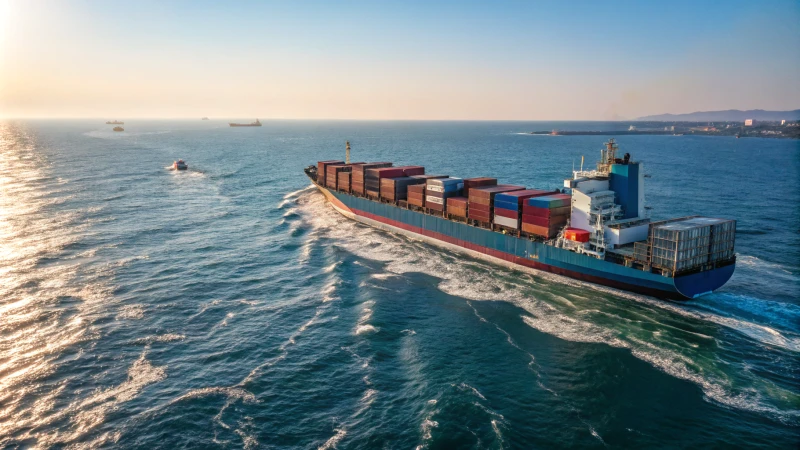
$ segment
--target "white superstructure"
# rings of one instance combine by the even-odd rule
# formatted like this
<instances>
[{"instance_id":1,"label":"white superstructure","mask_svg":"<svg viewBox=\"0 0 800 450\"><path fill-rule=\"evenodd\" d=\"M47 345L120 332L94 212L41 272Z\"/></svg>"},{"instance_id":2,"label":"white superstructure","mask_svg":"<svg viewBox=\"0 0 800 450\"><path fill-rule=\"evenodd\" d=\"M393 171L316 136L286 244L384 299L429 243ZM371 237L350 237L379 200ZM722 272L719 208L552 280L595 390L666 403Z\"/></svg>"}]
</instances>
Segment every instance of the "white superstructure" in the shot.
<instances>
[{"instance_id":1,"label":"white superstructure","mask_svg":"<svg viewBox=\"0 0 800 450\"><path fill-rule=\"evenodd\" d=\"M591 254L599 258L604 258L606 249L611 249L630 243L647 239L649 221L644 204L644 174L641 163L631 162L629 153L622 159L616 158L617 146L612 138L601 152L601 159L595 170L573 170L573 178L565 180L565 187L571 189L572 197L570 227L590 231L590 242L579 245L573 242L567 242L562 236L559 240L562 247L568 247L581 253Z\"/></svg>"}]
</instances>

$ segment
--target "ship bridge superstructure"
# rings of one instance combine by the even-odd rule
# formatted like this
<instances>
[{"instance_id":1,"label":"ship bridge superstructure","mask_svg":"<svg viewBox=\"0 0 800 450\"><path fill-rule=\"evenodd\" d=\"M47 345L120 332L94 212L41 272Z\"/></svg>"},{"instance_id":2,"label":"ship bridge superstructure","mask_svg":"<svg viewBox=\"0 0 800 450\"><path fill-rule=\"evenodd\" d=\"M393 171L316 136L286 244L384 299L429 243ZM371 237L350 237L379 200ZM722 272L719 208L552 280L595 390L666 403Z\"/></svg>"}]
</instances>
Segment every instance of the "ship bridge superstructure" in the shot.
<instances>
[{"instance_id":1,"label":"ship bridge superstructure","mask_svg":"<svg viewBox=\"0 0 800 450\"><path fill-rule=\"evenodd\" d=\"M573 178L565 180L564 186L572 191L572 200L570 222L571 227L590 231L590 241L581 245L561 240L562 245L572 247L576 251L593 255L604 259L606 250L647 239L649 219L645 208L644 193L644 171L641 163L631 161L630 154L626 153L623 158L616 158L618 147L614 139L610 139L601 151L600 159L594 170L583 170L583 161L580 170L573 170Z\"/></svg>"}]
</instances>

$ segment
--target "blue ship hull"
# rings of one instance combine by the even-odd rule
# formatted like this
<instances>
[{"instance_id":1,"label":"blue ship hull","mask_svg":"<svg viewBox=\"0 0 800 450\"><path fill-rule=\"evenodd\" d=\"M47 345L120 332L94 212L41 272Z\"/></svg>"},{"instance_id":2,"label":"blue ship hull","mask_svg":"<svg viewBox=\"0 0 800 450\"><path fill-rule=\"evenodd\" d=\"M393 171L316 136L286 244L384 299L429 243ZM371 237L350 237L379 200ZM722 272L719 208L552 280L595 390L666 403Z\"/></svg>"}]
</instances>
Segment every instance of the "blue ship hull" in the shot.
<instances>
[{"instance_id":1,"label":"blue ship hull","mask_svg":"<svg viewBox=\"0 0 800 450\"><path fill-rule=\"evenodd\" d=\"M332 191L314 183L339 213L355 220L385 230L402 234L479 258L517 269L531 269L549 272L593 283L661 298L682 300L694 298L712 292L725 284L734 272L735 264L701 272L675 277L669 277L610 262L541 243L410 210L393 205L379 202L341 192Z\"/></svg>"}]
</instances>

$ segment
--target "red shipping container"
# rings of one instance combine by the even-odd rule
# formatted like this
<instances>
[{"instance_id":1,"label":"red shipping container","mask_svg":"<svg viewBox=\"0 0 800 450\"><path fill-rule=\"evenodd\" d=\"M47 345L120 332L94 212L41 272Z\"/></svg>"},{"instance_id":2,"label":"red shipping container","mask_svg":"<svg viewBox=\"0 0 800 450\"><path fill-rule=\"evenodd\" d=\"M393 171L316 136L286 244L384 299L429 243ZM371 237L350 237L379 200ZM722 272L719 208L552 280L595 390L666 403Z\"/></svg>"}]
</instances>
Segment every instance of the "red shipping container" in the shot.
<instances>
[{"instance_id":1,"label":"red shipping container","mask_svg":"<svg viewBox=\"0 0 800 450\"><path fill-rule=\"evenodd\" d=\"M423 175L424 175L426 169L422 166L400 166L399 169L403 169L403 172L404 176Z\"/></svg>"},{"instance_id":2,"label":"red shipping container","mask_svg":"<svg viewBox=\"0 0 800 450\"><path fill-rule=\"evenodd\" d=\"M385 178L395 178L404 176L403 169L401 168L391 167L387 168L367 169L366 172L366 177Z\"/></svg>"},{"instance_id":3,"label":"red shipping container","mask_svg":"<svg viewBox=\"0 0 800 450\"><path fill-rule=\"evenodd\" d=\"M337 164L344 164L344 161L336 160L329 160L325 161L318 161L317 182L324 186L326 179L326 170L327 166Z\"/></svg>"},{"instance_id":4,"label":"red shipping container","mask_svg":"<svg viewBox=\"0 0 800 450\"><path fill-rule=\"evenodd\" d=\"M490 214L481 212L473 211L471 208L468 212L468 218L475 220L479 220L478 221L487 223L491 221L490 218Z\"/></svg>"},{"instance_id":5,"label":"red shipping container","mask_svg":"<svg viewBox=\"0 0 800 450\"><path fill-rule=\"evenodd\" d=\"M426 188L425 184L417 184L415 185L409 185L408 188L408 193L411 194L413 193L423 195L425 194L425 188Z\"/></svg>"},{"instance_id":6,"label":"red shipping container","mask_svg":"<svg viewBox=\"0 0 800 450\"><path fill-rule=\"evenodd\" d=\"M500 208L494 208L494 214L503 217L505 217L513 219L519 219L519 212L515 210L511 210Z\"/></svg>"},{"instance_id":7,"label":"red shipping container","mask_svg":"<svg viewBox=\"0 0 800 450\"><path fill-rule=\"evenodd\" d=\"M470 210L482 213L489 214L491 213L491 207L486 205L478 204L477 204L473 202L468 202Z\"/></svg>"},{"instance_id":8,"label":"red shipping container","mask_svg":"<svg viewBox=\"0 0 800 450\"><path fill-rule=\"evenodd\" d=\"M522 219L523 223L528 223L543 226L564 225L567 221L567 217L565 216L552 217L550 218L536 216L524 215L523 214Z\"/></svg>"},{"instance_id":9,"label":"red shipping container","mask_svg":"<svg viewBox=\"0 0 800 450\"><path fill-rule=\"evenodd\" d=\"M542 217L569 216L571 213L571 207L569 206L554 208L548 208L536 207L527 205L523 205L522 214L527 215Z\"/></svg>"},{"instance_id":10,"label":"red shipping container","mask_svg":"<svg viewBox=\"0 0 800 450\"><path fill-rule=\"evenodd\" d=\"M469 197L469 190L476 187L486 186L497 185L497 178L481 177L477 177L475 178L470 178L462 180L464 184L463 191L463 197Z\"/></svg>"},{"instance_id":11,"label":"red shipping container","mask_svg":"<svg viewBox=\"0 0 800 450\"><path fill-rule=\"evenodd\" d=\"M521 228L524 232L544 237L550 239L556 237L560 228L561 227L545 227L537 225L526 223L523 222Z\"/></svg>"},{"instance_id":12,"label":"red shipping container","mask_svg":"<svg viewBox=\"0 0 800 450\"><path fill-rule=\"evenodd\" d=\"M465 218L467 217L467 210L465 207L461 207L448 205L447 210L448 214L450 214L454 216Z\"/></svg>"},{"instance_id":13,"label":"red shipping container","mask_svg":"<svg viewBox=\"0 0 800 450\"><path fill-rule=\"evenodd\" d=\"M564 237L567 239L578 242L589 242L590 236L590 232L586 230L581 229L577 228L569 227L565 229Z\"/></svg>"},{"instance_id":14,"label":"red shipping container","mask_svg":"<svg viewBox=\"0 0 800 450\"><path fill-rule=\"evenodd\" d=\"M468 199L465 197L452 197L447 199L447 203L448 207L452 206L464 208L466 209L468 203Z\"/></svg>"}]
</instances>

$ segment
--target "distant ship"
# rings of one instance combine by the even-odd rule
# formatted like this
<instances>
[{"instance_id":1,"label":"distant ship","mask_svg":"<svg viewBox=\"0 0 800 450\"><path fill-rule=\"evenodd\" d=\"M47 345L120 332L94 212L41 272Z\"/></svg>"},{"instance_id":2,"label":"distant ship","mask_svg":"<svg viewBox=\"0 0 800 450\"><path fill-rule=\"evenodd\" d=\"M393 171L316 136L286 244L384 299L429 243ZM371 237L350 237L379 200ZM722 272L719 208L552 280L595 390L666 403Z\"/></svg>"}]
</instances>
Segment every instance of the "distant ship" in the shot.
<instances>
[{"instance_id":1,"label":"distant ship","mask_svg":"<svg viewBox=\"0 0 800 450\"><path fill-rule=\"evenodd\" d=\"M120 125L124 124L124 122L116 120L112 121L107 121L106 124L116 125Z\"/></svg>"},{"instance_id":2,"label":"distant ship","mask_svg":"<svg viewBox=\"0 0 800 450\"><path fill-rule=\"evenodd\" d=\"M209 120L209 118L207 117L202 117L201 121L202 120Z\"/></svg>"},{"instance_id":3,"label":"distant ship","mask_svg":"<svg viewBox=\"0 0 800 450\"><path fill-rule=\"evenodd\" d=\"M124 131L124 128L119 126L117 126L113 128L113 131L117 132L121 132Z\"/></svg>"},{"instance_id":4,"label":"distant ship","mask_svg":"<svg viewBox=\"0 0 800 450\"><path fill-rule=\"evenodd\" d=\"M229 123L230 127L258 127L263 126L257 118L256 121L249 124L247 124Z\"/></svg>"}]
</instances>

